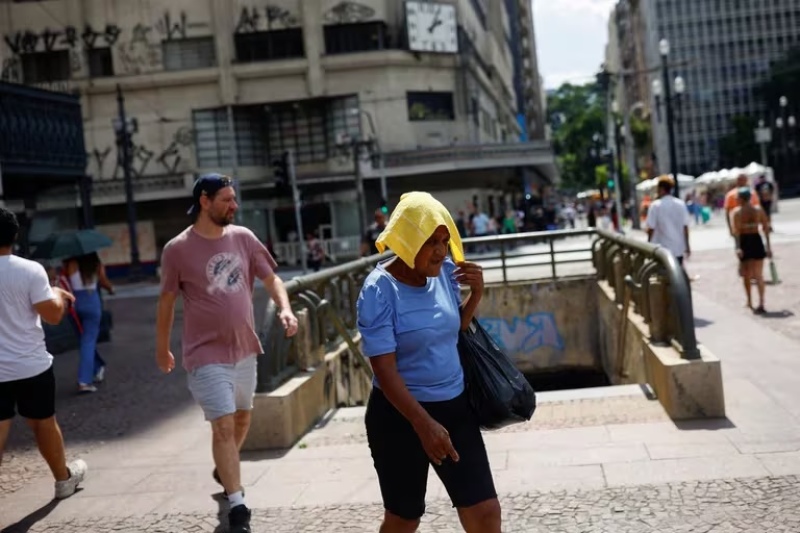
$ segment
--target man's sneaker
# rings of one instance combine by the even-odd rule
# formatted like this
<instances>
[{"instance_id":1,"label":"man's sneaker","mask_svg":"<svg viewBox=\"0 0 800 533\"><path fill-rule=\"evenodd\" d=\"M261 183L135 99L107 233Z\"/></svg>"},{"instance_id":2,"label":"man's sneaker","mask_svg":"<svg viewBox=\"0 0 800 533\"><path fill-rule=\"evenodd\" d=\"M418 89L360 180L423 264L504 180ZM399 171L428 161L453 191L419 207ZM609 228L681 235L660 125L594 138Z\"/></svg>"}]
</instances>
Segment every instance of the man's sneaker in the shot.
<instances>
[{"instance_id":1,"label":"man's sneaker","mask_svg":"<svg viewBox=\"0 0 800 533\"><path fill-rule=\"evenodd\" d=\"M68 479L55 482L55 499L64 499L73 495L76 491L79 484L83 481L87 471L87 465L84 461L79 459L71 463L67 466L70 476Z\"/></svg>"},{"instance_id":2,"label":"man's sneaker","mask_svg":"<svg viewBox=\"0 0 800 533\"><path fill-rule=\"evenodd\" d=\"M105 373L105 366L102 366L98 371L95 376L94 379L94 383L101 383L104 381Z\"/></svg>"},{"instance_id":3,"label":"man's sneaker","mask_svg":"<svg viewBox=\"0 0 800 533\"><path fill-rule=\"evenodd\" d=\"M244 504L240 504L231 509L228 516L229 520L229 533L251 533L250 522L251 512Z\"/></svg>"},{"instance_id":4,"label":"man's sneaker","mask_svg":"<svg viewBox=\"0 0 800 533\"><path fill-rule=\"evenodd\" d=\"M219 485L223 487L223 494L226 498L228 496L227 492L224 488L224 486L219 475L217 468L216 467L213 471L212 476L213 478ZM245 495L245 491L243 487L242 490L241 488L243 496Z\"/></svg>"}]
</instances>

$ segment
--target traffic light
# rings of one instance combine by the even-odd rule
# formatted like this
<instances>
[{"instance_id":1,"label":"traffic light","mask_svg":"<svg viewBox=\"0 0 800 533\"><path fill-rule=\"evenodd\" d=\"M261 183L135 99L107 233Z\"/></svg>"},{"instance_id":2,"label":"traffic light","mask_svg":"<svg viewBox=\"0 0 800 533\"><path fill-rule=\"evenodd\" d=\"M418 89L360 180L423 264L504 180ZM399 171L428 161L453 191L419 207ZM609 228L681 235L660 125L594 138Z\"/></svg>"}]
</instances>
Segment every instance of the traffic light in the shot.
<instances>
[{"instance_id":1,"label":"traffic light","mask_svg":"<svg viewBox=\"0 0 800 533\"><path fill-rule=\"evenodd\" d=\"M615 185L614 179L609 178L607 182L607 186L609 190L613 190Z\"/></svg>"},{"instance_id":2,"label":"traffic light","mask_svg":"<svg viewBox=\"0 0 800 533\"><path fill-rule=\"evenodd\" d=\"M289 186L289 155L288 151L284 151L279 159L275 159L272 163L274 174L275 184L277 188L284 188Z\"/></svg>"},{"instance_id":3,"label":"traffic light","mask_svg":"<svg viewBox=\"0 0 800 533\"><path fill-rule=\"evenodd\" d=\"M384 215L388 215L389 212L387 202L385 199L383 199L381 205L380 210Z\"/></svg>"}]
</instances>

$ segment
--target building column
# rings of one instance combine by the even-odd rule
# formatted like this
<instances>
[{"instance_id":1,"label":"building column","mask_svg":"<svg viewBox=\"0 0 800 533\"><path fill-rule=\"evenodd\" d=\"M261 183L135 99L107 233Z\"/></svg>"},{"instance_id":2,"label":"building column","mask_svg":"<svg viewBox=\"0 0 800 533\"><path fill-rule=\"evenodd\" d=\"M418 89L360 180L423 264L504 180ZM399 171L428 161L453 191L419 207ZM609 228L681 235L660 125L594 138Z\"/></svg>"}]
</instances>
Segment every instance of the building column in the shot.
<instances>
[{"instance_id":1,"label":"building column","mask_svg":"<svg viewBox=\"0 0 800 533\"><path fill-rule=\"evenodd\" d=\"M323 21L323 3L318 0L301 0L300 5L305 53L308 67L307 74L307 84L310 97L318 97L325 94L325 80L321 64L321 58L325 53Z\"/></svg>"},{"instance_id":2,"label":"building column","mask_svg":"<svg viewBox=\"0 0 800 533\"><path fill-rule=\"evenodd\" d=\"M226 105L236 104L238 100L238 83L232 71L233 60L235 59L234 38L234 4L226 0L208 0L212 3L210 11L212 16L217 63L219 71L219 84L222 103Z\"/></svg>"}]
</instances>

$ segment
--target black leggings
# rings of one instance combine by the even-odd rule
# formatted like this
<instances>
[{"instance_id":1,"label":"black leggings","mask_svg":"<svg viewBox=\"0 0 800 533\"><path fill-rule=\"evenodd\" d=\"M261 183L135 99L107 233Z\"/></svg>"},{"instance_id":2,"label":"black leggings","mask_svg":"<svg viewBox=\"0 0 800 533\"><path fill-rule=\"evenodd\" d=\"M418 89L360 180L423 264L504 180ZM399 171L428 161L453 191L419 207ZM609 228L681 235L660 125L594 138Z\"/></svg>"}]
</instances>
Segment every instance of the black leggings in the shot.
<instances>
[{"instance_id":1,"label":"black leggings","mask_svg":"<svg viewBox=\"0 0 800 533\"><path fill-rule=\"evenodd\" d=\"M430 462L416 433L411 425L376 386L369 401L365 420L369 445L378 477L385 509L398 517L409 520L419 519L424 513L428 473ZM432 465L448 493L455 508L466 508L497 497L486 450L478 424L464 393L454 399L441 402L421 402L422 407L449 432L452 443L461 460L457 463L448 458L440 465Z\"/></svg>"}]
</instances>

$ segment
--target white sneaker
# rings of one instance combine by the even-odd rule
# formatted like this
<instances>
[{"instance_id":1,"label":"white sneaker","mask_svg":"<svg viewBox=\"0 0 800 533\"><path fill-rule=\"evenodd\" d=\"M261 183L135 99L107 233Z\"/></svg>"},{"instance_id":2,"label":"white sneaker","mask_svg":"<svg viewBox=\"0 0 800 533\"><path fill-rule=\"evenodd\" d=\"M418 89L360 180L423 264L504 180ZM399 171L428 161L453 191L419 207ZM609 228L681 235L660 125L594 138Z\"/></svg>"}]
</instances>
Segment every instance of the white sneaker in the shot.
<instances>
[{"instance_id":1,"label":"white sneaker","mask_svg":"<svg viewBox=\"0 0 800 533\"><path fill-rule=\"evenodd\" d=\"M101 383L104 381L105 371L105 366L102 366L96 374L94 378L94 382L97 383Z\"/></svg>"},{"instance_id":2,"label":"white sneaker","mask_svg":"<svg viewBox=\"0 0 800 533\"><path fill-rule=\"evenodd\" d=\"M76 491L78 486L83 480L87 471L87 465L84 460L78 459L68 465L68 469L70 476L67 480L55 482L55 499L64 499L73 495Z\"/></svg>"}]
</instances>

